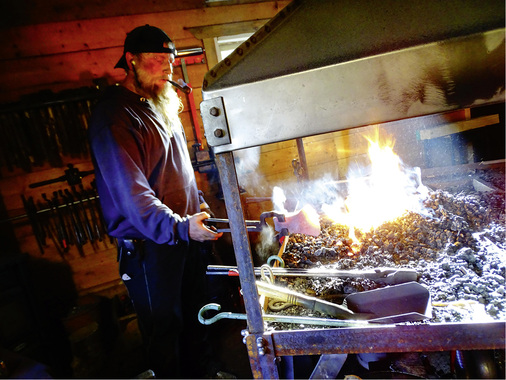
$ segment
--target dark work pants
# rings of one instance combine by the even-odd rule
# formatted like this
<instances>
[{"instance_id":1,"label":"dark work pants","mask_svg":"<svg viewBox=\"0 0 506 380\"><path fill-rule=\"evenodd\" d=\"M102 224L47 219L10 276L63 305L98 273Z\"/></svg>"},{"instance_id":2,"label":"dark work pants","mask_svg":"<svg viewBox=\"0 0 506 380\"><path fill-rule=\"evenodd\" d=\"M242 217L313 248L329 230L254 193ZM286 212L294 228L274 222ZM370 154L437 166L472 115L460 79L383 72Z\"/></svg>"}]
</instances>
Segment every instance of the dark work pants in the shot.
<instances>
[{"instance_id":1,"label":"dark work pants","mask_svg":"<svg viewBox=\"0 0 506 380\"><path fill-rule=\"evenodd\" d=\"M153 370L157 378L196 378L204 376L209 356L204 326L198 322L198 311L206 303L206 259L199 243L183 244L176 246L160 245L148 240L140 241L122 240L118 239L118 247L120 260L120 275L127 288L138 318L139 327L143 338L149 368Z\"/></svg>"}]
</instances>

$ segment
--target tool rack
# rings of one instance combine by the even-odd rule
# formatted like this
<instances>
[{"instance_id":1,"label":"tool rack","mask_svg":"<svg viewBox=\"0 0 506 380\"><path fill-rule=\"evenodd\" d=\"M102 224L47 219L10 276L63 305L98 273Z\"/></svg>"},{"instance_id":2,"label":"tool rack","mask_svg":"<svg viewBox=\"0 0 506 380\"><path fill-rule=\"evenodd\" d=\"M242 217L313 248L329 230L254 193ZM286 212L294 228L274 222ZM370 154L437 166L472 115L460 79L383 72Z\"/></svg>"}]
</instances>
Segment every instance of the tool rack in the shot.
<instances>
[{"instance_id":1,"label":"tool rack","mask_svg":"<svg viewBox=\"0 0 506 380\"><path fill-rule=\"evenodd\" d=\"M424 66L424 58L440 53L451 55L456 45L478 46L482 38L504 38L504 14L501 2L495 2L497 12L476 13L474 2L453 7L452 2L414 2L388 2L369 10L364 2L294 1L206 75L203 88L203 101L200 108L208 144L213 148L223 190L247 317L247 332L244 338L254 378L280 378L278 364L283 356L288 364L291 357L299 355L321 355L314 373L314 377L349 353L377 353L501 349L505 348L505 321L497 321L486 323L449 323L340 328L265 332L247 229L245 224L233 154L236 150L324 133L373 124L396 122L402 119L423 123L424 111L409 114L397 104L383 102L375 82L378 76L371 75L379 66L385 70L384 77L396 78L396 69L391 63L409 61ZM353 12L354 5L362 7L361 12L377 15L364 25L364 30L379 31L377 35L371 32L365 45L362 39L353 44L355 38L353 20L339 19L336 14L345 15ZM452 14L447 7L459 10L453 26L436 20L429 31L425 21L435 14ZM430 114L442 113L456 109L454 105L441 100L431 108ZM467 75L487 75L474 72L473 61L461 63L461 72ZM362 51L366 46L385 46L383 51ZM455 38L447 43L437 42L448 35ZM275 64L268 64L273 57L278 57ZM318 31L313 31L317 19Z\"/></svg>"}]
</instances>

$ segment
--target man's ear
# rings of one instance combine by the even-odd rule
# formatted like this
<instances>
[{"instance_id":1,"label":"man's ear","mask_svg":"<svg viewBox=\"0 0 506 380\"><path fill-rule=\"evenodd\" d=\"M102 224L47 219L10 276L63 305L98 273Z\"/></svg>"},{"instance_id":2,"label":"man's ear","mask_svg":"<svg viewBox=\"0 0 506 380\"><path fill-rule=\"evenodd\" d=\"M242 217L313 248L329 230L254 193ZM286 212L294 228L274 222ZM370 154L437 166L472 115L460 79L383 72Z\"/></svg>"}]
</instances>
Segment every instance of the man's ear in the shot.
<instances>
[{"instance_id":1,"label":"man's ear","mask_svg":"<svg viewBox=\"0 0 506 380\"><path fill-rule=\"evenodd\" d=\"M136 65L135 64L134 62L136 61L135 59L135 55L129 52L126 52L125 55L125 57L129 70L132 70L132 66Z\"/></svg>"}]
</instances>

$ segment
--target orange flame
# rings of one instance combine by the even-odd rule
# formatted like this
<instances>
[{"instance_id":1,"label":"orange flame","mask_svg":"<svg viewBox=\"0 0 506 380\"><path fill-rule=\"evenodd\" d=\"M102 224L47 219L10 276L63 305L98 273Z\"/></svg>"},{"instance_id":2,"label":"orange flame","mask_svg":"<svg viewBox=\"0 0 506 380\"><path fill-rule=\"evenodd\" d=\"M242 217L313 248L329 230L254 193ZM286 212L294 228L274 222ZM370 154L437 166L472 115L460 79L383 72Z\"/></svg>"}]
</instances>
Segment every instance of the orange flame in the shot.
<instances>
[{"instance_id":1,"label":"orange flame","mask_svg":"<svg viewBox=\"0 0 506 380\"><path fill-rule=\"evenodd\" d=\"M376 139L365 137L369 142L368 154L371 161L369 176L353 177L348 180L348 195L344 203L344 213L342 205L326 205L323 210L331 219L339 223L350 227L350 238L357 242L354 232L354 228L366 231L375 228L384 223L395 219L401 216L408 210L414 210L420 205L419 197L413 196L421 182L413 183L413 170L405 168L400 158L393 150L395 140L386 138L384 142L380 144L379 133L376 131Z\"/></svg>"}]
</instances>

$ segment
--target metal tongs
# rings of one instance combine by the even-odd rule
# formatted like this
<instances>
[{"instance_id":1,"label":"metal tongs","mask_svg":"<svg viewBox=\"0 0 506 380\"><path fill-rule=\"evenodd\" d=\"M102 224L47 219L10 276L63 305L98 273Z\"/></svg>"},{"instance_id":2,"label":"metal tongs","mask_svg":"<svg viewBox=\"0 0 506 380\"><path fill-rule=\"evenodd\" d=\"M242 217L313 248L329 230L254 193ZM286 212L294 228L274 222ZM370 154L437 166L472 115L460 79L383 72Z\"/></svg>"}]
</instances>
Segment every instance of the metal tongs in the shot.
<instances>
[{"instance_id":1,"label":"metal tongs","mask_svg":"<svg viewBox=\"0 0 506 380\"><path fill-rule=\"evenodd\" d=\"M321 232L319 218L315 210L308 205L295 212L287 213L281 213L273 211L263 212L260 216L260 221L253 221L249 220L245 221L246 226L248 231L260 232L264 228L268 226L266 222L266 218L273 218L274 230L278 232L279 237L297 233L314 236L318 236ZM206 220L211 223L229 223L229 219L222 219L210 218ZM224 228L216 230L219 232L230 232L230 228Z\"/></svg>"},{"instance_id":2,"label":"metal tongs","mask_svg":"<svg viewBox=\"0 0 506 380\"><path fill-rule=\"evenodd\" d=\"M260 216L260 221L250 220L245 220L246 227L248 232L261 232L263 228L269 227L265 219L272 218L276 218L280 221L284 222L285 218L284 214L272 211L267 212L263 212ZM209 218L205 220L210 223L223 224L229 224L229 219ZM230 227L225 228L216 228L216 232L230 232ZM282 230L277 232L283 232Z\"/></svg>"},{"instance_id":3,"label":"metal tongs","mask_svg":"<svg viewBox=\"0 0 506 380\"><path fill-rule=\"evenodd\" d=\"M367 270L340 270L329 268L312 268L308 269L296 268L272 267L270 269L274 276L289 277L325 277L348 278L362 278L372 280L379 283L390 285L400 284L406 282L417 281L418 275L416 270L408 268L379 268ZM234 266L208 265L206 275L216 275L239 276L238 268ZM254 267L255 276L261 276L261 267Z\"/></svg>"}]
</instances>

